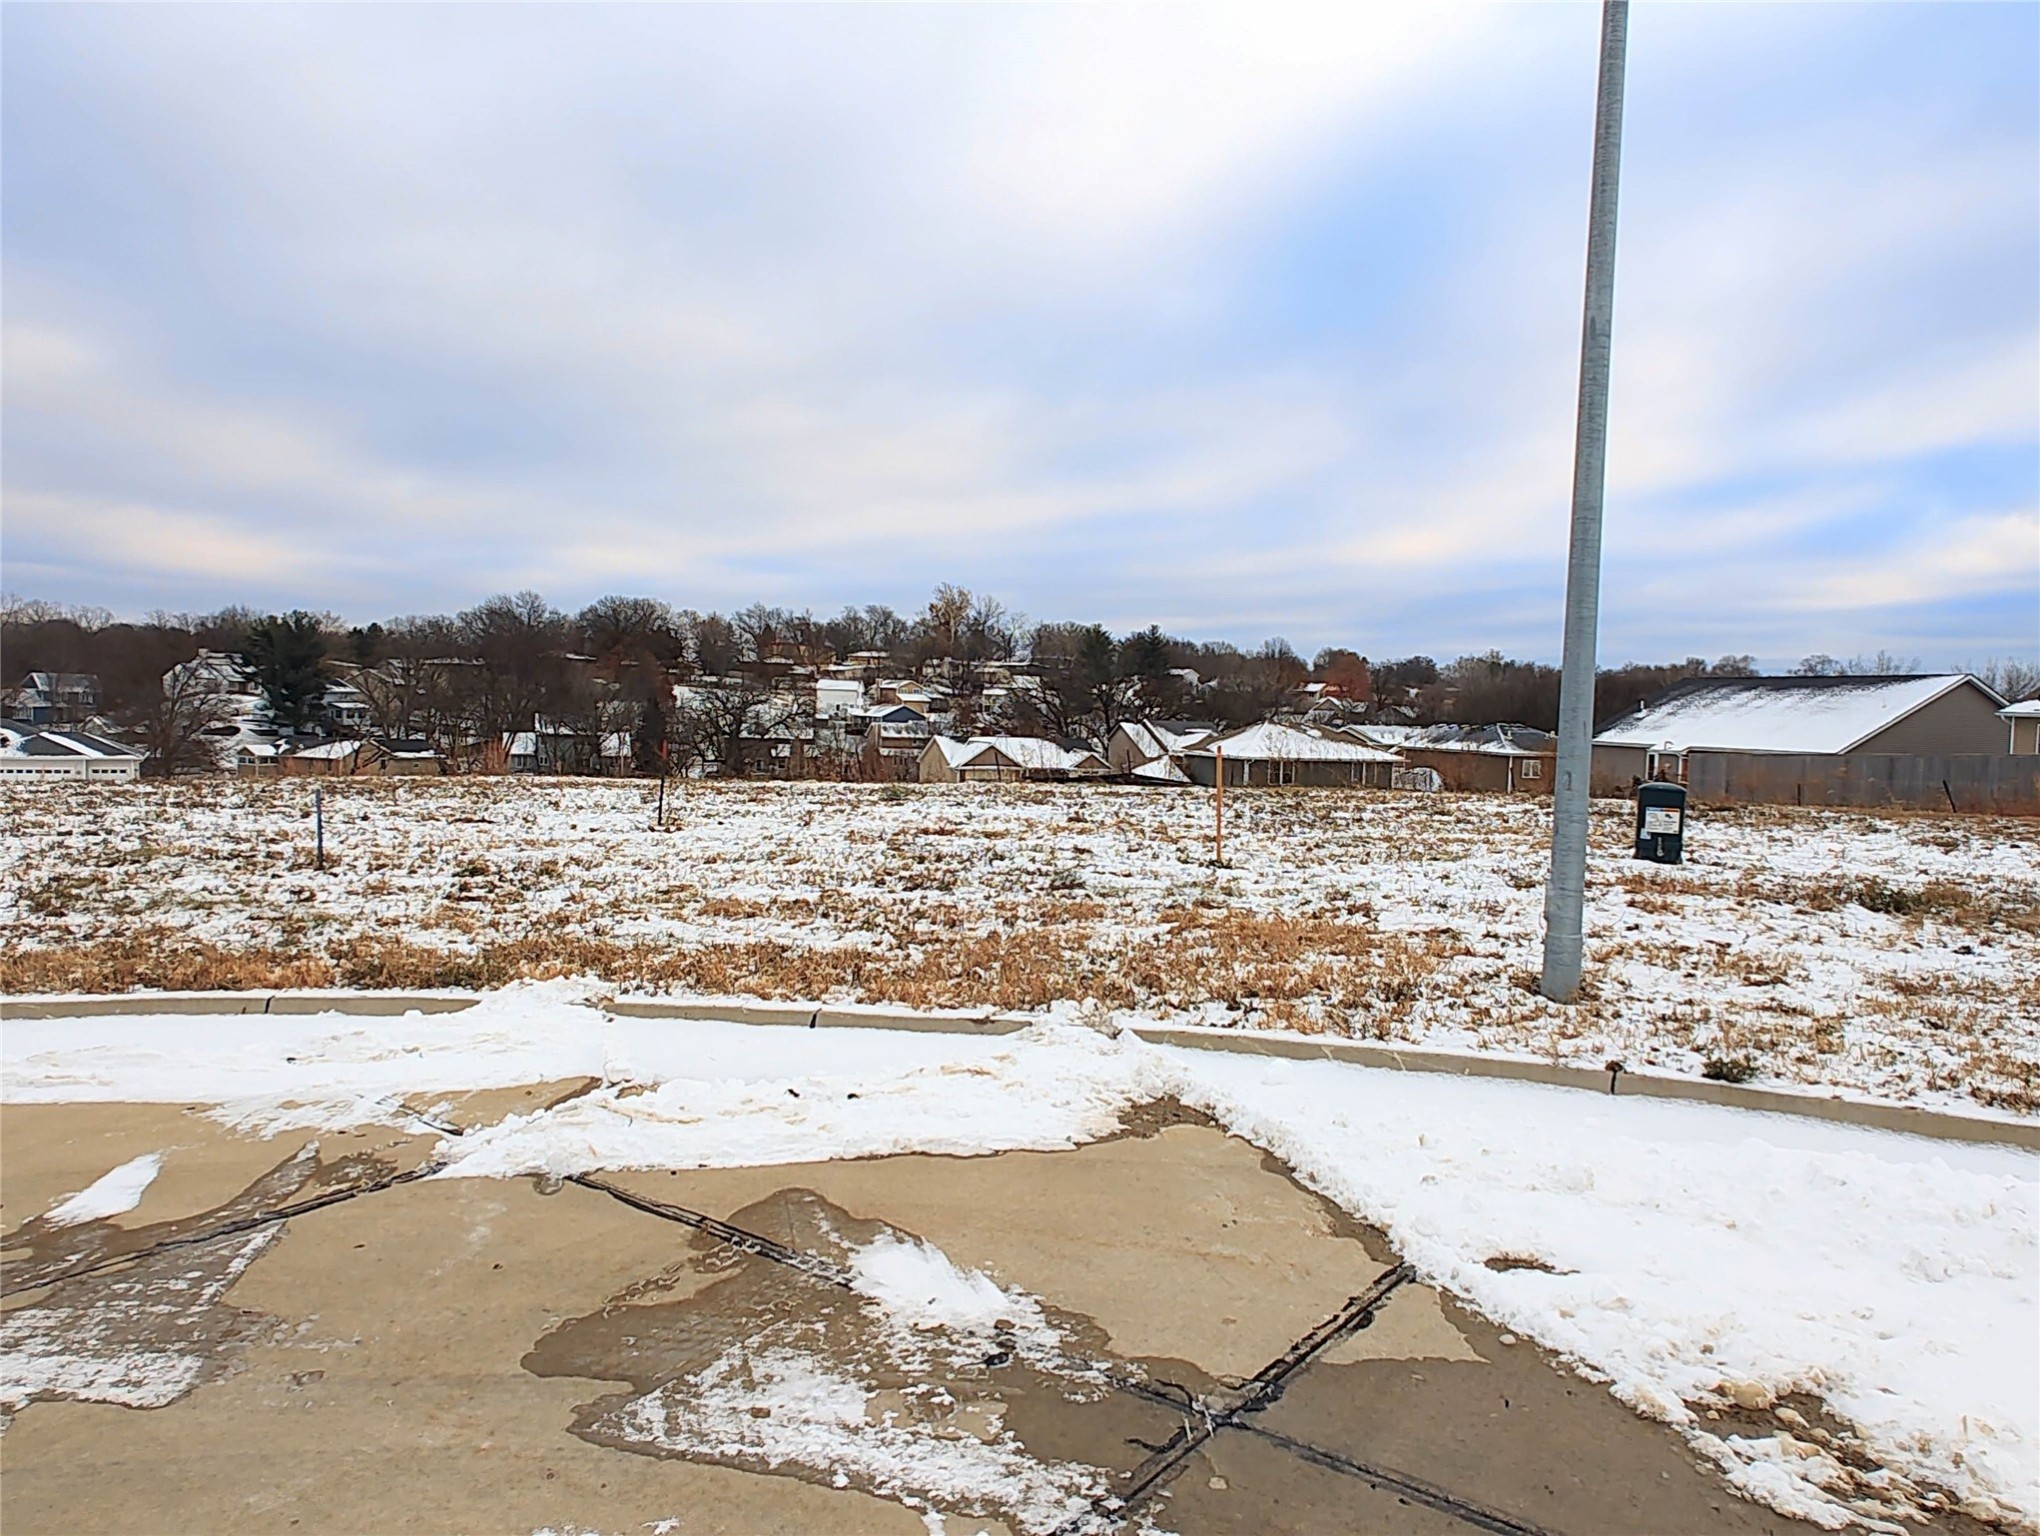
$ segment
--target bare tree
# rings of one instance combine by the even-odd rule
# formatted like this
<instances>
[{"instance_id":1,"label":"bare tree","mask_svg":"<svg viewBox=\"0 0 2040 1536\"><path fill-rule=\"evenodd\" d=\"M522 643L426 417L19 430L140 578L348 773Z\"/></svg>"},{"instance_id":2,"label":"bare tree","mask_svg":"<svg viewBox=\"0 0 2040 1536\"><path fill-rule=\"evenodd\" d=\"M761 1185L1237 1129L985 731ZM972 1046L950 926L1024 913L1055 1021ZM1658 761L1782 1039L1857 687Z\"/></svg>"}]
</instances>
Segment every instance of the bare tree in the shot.
<instances>
[{"instance_id":1,"label":"bare tree","mask_svg":"<svg viewBox=\"0 0 2040 1536\"><path fill-rule=\"evenodd\" d=\"M230 703L193 669L174 669L165 675L157 695L136 705L124 714L123 724L145 754L143 772L153 777L217 771L222 766L220 741L214 733L224 731L232 718Z\"/></svg>"},{"instance_id":2,"label":"bare tree","mask_svg":"<svg viewBox=\"0 0 2040 1536\"><path fill-rule=\"evenodd\" d=\"M2040 664L2015 658L1994 658L1972 669L1972 674L2010 702L2019 702L2040 693Z\"/></svg>"},{"instance_id":3,"label":"bare tree","mask_svg":"<svg viewBox=\"0 0 2040 1536\"><path fill-rule=\"evenodd\" d=\"M745 660L763 660L769 648L787 635L792 618L784 609L754 602L732 616L731 621L743 645Z\"/></svg>"},{"instance_id":4,"label":"bare tree","mask_svg":"<svg viewBox=\"0 0 2040 1536\"><path fill-rule=\"evenodd\" d=\"M674 734L687 741L705 764L712 764L723 777L745 777L759 760L770 735L793 720L798 705L792 698L772 693L747 680L722 686L688 689L680 696L674 711Z\"/></svg>"}]
</instances>

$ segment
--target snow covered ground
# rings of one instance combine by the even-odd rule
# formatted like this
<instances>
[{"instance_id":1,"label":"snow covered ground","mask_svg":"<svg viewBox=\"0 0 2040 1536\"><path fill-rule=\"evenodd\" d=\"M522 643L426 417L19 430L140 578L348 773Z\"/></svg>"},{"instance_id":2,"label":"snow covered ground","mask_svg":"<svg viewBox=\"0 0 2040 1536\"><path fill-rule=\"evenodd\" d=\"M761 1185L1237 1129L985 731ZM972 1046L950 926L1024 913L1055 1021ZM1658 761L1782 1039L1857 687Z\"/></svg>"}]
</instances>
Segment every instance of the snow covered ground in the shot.
<instances>
[{"instance_id":1,"label":"snow covered ground","mask_svg":"<svg viewBox=\"0 0 2040 1536\"><path fill-rule=\"evenodd\" d=\"M457 1090L587 1075L603 1085L564 1104L443 1141L441 1178L781 1163L914 1150L954 1153L1071 1146L1114 1130L1125 1108L1170 1092L1287 1161L1302 1180L1386 1233L1424 1276L1578 1364L1640 1410L1681 1426L1753 1496L1834 1526L1858 1506L1892 1512L1919 1478L2016 1521L2040 1518L2040 1156L2001 1147L1956 1145L1794 1118L1524 1085L1176 1050L1060 1023L998 1038L614 1019L588 1003L589 989L559 982L496 994L465 1015L373 1019L320 1016L10 1020L2 1043L7 1101L130 1100L218 1104L221 1118L253 1127L399 1120ZM1886 1474L1851 1469L1814 1435L1736 1431L1733 1413L1806 1392L1849 1421ZM863 1283L883 1304L903 1268L930 1266L930 1254L882 1250L865 1256ZM939 1305L965 1324L992 1304L988 1280L957 1275Z\"/></svg>"},{"instance_id":2,"label":"snow covered ground","mask_svg":"<svg viewBox=\"0 0 2040 1536\"><path fill-rule=\"evenodd\" d=\"M1343 791L1242 791L1227 797L1227 868L1212 866L1212 804L1204 791L1068 785L689 784L675 793L669 830L652 830L654 788L642 782L460 779L325 784L327 870L312 870L312 783L222 780L0 789L0 988L12 992L204 987L498 985L521 978L590 975L623 989L1043 1011L1097 1008L1168 1021L1325 1032L1673 1071L1847 1087L1892 1098L2033 1110L2040 1101L2040 823L1759 808L1700 812L1681 868L1632 862L1628 806L1597 804L1589 882L1589 998L1563 1010L1535 996L1548 807L1533 799Z\"/></svg>"}]
</instances>

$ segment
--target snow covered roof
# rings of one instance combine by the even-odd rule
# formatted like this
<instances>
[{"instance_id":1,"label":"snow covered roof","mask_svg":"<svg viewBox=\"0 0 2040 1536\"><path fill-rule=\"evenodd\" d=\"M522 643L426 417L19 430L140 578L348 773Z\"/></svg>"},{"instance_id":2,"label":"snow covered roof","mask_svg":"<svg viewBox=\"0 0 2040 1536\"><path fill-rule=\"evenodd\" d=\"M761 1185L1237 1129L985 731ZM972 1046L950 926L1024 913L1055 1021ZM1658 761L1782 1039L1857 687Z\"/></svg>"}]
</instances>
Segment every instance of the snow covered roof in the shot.
<instances>
[{"instance_id":1,"label":"snow covered roof","mask_svg":"<svg viewBox=\"0 0 2040 1536\"><path fill-rule=\"evenodd\" d=\"M1147 720L1123 723L1121 727L1136 749L1151 758L1182 751L1209 741L1216 735L1215 730L1180 721Z\"/></svg>"},{"instance_id":2,"label":"snow covered roof","mask_svg":"<svg viewBox=\"0 0 2040 1536\"><path fill-rule=\"evenodd\" d=\"M364 743L354 740L337 740L300 748L290 754L294 757L318 760L341 760L356 754Z\"/></svg>"},{"instance_id":3,"label":"snow covered roof","mask_svg":"<svg viewBox=\"0 0 2040 1536\"><path fill-rule=\"evenodd\" d=\"M2040 718L2040 696L2013 704L1999 711L2000 716L2012 719L2021 719Z\"/></svg>"},{"instance_id":4,"label":"snow covered roof","mask_svg":"<svg viewBox=\"0 0 2040 1536\"><path fill-rule=\"evenodd\" d=\"M979 742L970 742L939 735L930 738L930 744L940 752L946 764L952 769L961 767L986 752L986 744Z\"/></svg>"},{"instance_id":5,"label":"snow covered roof","mask_svg":"<svg viewBox=\"0 0 2040 1536\"><path fill-rule=\"evenodd\" d=\"M1192 782L1187 774L1169 757L1161 756L1130 769L1130 776L1139 780L1175 784L1188 784Z\"/></svg>"},{"instance_id":6,"label":"snow covered roof","mask_svg":"<svg viewBox=\"0 0 2040 1536\"><path fill-rule=\"evenodd\" d=\"M1194 755L1209 756L1220 750L1231 760L1305 761L1310 760L1401 762L1398 754L1342 738L1319 736L1285 724L1263 722L1189 749Z\"/></svg>"},{"instance_id":7,"label":"snow covered roof","mask_svg":"<svg viewBox=\"0 0 2040 1536\"><path fill-rule=\"evenodd\" d=\"M78 757L115 760L142 760L145 754L137 749L76 730L51 729L28 735L16 736L9 732L10 743L5 750L8 756L55 757Z\"/></svg>"},{"instance_id":8,"label":"snow covered roof","mask_svg":"<svg viewBox=\"0 0 2040 1536\"><path fill-rule=\"evenodd\" d=\"M1555 739L1551 733L1518 725L1497 724L1484 726L1442 725L1424 728L1413 735L1403 737L1401 744L1408 749L1441 750L1507 757L1550 756L1555 750Z\"/></svg>"},{"instance_id":9,"label":"snow covered roof","mask_svg":"<svg viewBox=\"0 0 2040 1536\"><path fill-rule=\"evenodd\" d=\"M1966 685L1981 689L1995 701L1998 697L1967 673L1914 676L1762 677L1692 680L1650 701L1596 735L1595 744L1681 751L1694 749L1771 753L1831 755L1846 752L1938 698Z\"/></svg>"},{"instance_id":10,"label":"snow covered roof","mask_svg":"<svg viewBox=\"0 0 2040 1536\"><path fill-rule=\"evenodd\" d=\"M1421 738L1432 728L1408 724L1367 724L1348 728L1356 735L1379 745L1388 746L1406 744Z\"/></svg>"},{"instance_id":11,"label":"snow covered roof","mask_svg":"<svg viewBox=\"0 0 2040 1536\"><path fill-rule=\"evenodd\" d=\"M1023 769L1049 771L1102 771L1109 767L1094 753L1069 749L1043 738L1016 736L972 737L972 745L993 747Z\"/></svg>"}]
</instances>

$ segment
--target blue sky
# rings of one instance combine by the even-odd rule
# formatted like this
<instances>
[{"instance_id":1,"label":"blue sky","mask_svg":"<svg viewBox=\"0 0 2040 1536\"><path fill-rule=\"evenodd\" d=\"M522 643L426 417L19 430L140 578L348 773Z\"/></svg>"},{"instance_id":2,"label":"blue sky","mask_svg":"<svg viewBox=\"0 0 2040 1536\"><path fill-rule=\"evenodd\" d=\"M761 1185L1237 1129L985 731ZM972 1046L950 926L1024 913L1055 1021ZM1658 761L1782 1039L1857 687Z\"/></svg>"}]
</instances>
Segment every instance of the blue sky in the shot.
<instances>
[{"instance_id":1,"label":"blue sky","mask_svg":"<svg viewBox=\"0 0 2040 1536\"><path fill-rule=\"evenodd\" d=\"M917 604L942 579L992 591L1030 615L1388 653L1558 652L1596 34L1594 7L9 6L4 7L4 510L0 546L9 591L135 613L245 602L370 617L447 608L530 585L565 607L620 589L691 606ZM1750 651L1771 662L1886 648L1944 666L2040 648L2040 6L1642 4L1633 11L1617 298L1602 658Z\"/></svg>"}]
</instances>

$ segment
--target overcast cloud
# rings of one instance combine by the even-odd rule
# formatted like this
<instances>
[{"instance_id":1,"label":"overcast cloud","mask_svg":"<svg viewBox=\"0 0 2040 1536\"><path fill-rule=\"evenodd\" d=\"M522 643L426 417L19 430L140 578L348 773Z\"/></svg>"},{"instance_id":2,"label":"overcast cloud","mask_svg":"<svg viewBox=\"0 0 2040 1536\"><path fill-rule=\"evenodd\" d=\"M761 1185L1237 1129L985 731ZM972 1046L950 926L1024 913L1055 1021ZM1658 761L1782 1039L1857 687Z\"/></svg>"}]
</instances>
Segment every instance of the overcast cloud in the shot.
<instances>
[{"instance_id":1,"label":"overcast cloud","mask_svg":"<svg viewBox=\"0 0 2040 1536\"><path fill-rule=\"evenodd\" d=\"M620 589L688 605L919 603L938 579L990 590L1031 615L1384 653L1557 652L1597 21L1593 6L1323 8L10 6L4 9L4 566L11 591L133 612L244 601L383 618L531 585L566 607ZM1748 650L1769 660L1887 646L1944 665L2040 648L2040 7L1643 5L1633 12L1612 408L1603 659Z\"/></svg>"}]
</instances>

